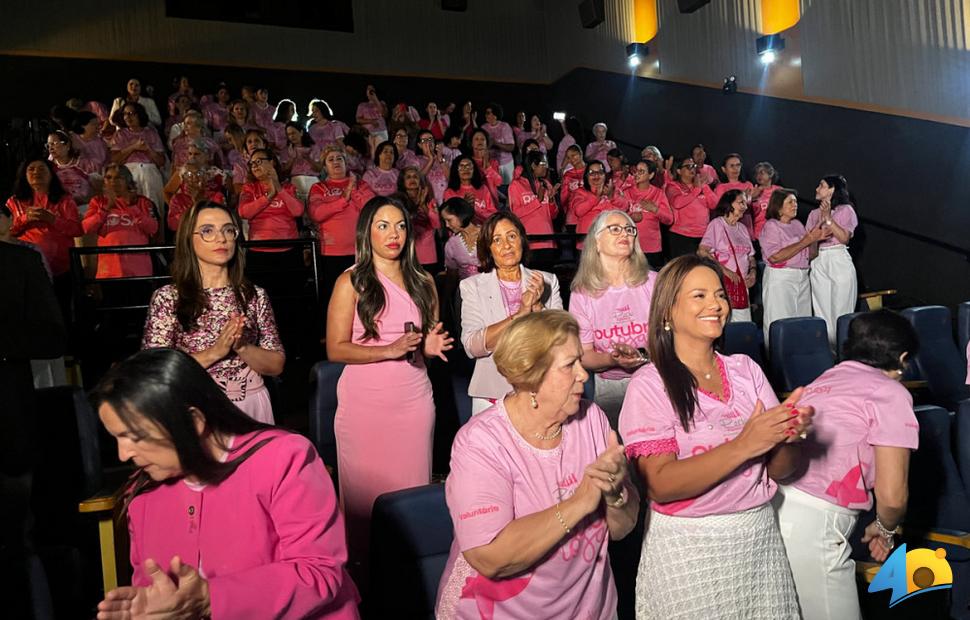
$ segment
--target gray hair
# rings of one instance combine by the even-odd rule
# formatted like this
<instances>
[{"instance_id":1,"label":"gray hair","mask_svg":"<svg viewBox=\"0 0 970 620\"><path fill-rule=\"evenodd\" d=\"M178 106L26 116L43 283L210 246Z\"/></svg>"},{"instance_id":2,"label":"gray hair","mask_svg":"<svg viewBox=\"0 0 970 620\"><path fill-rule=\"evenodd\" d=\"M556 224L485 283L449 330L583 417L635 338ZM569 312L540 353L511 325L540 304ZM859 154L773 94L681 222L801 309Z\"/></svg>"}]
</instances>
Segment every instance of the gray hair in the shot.
<instances>
[{"instance_id":1,"label":"gray hair","mask_svg":"<svg viewBox=\"0 0 970 620\"><path fill-rule=\"evenodd\" d=\"M662 156L661 152L658 147L651 145L643 148L641 152L641 156L645 156L645 153L649 152L653 153L656 157L658 161L662 161Z\"/></svg>"},{"instance_id":2,"label":"gray hair","mask_svg":"<svg viewBox=\"0 0 970 620\"><path fill-rule=\"evenodd\" d=\"M618 210L607 210L597 216L586 235L583 249L576 274L571 283L571 291L585 293L593 297L600 297L610 286L609 278L605 275L596 240L597 235L605 229L607 219L613 215L622 216L628 224L635 227L635 223L626 212ZM630 260L626 281L627 286L635 287L646 281L649 275L650 267L638 240L633 238L633 250Z\"/></svg>"},{"instance_id":3,"label":"gray hair","mask_svg":"<svg viewBox=\"0 0 970 620\"><path fill-rule=\"evenodd\" d=\"M753 168L753 173L756 177L759 171L764 170L769 176L772 182L776 181L777 173L773 166L770 162L764 161L756 164Z\"/></svg>"},{"instance_id":4,"label":"gray hair","mask_svg":"<svg viewBox=\"0 0 970 620\"><path fill-rule=\"evenodd\" d=\"M597 126L602 126L604 130L608 131L608 128L605 122L598 122L593 125L593 129L595 130Z\"/></svg>"}]
</instances>

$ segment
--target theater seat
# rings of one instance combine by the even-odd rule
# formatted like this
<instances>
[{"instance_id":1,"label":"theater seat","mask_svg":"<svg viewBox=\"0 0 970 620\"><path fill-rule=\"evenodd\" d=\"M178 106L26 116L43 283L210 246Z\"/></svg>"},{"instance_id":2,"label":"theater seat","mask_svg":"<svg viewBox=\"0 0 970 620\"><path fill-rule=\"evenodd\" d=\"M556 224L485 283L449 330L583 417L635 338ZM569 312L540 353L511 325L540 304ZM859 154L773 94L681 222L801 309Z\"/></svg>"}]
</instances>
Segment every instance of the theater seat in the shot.
<instances>
[{"instance_id":1,"label":"theater seat","mask_svg":"<svg viewBox=\"0 0 970 620\"><path fill-rule=\"evenodd\" d=\"M961 303L958 307L958 314L957 318L958 330L957 328L959 349L965 354L970 337L970 301Z\"/></svg>"},{"instance_id":2,"label":"theater seat","mask_svg":"<svg viewBox=\"0 0 970 620\"><path fill-rule=\"evenodd\" d=\"M837 320L836 341L837 344L836 357L841 360L843 356L843 346L848 337L850 322L856 317L864 312L855 312L840 316Z\"/></svg>"},{"instance_id":3,"label":"theater seat","mask_svg":"<svg viewBox=\"0 0 970 620\"><path fill-rule=\"evenodd\" d=\"M970 496L970 400L963 400L959 405L954 415L953 433L952 444L958 469L965 490Z\"/></svg>"},{"instance_id":4,"label":"theater seat","mask_svg":"<svg viewBox=\"0 0 970 620\"><path fill-rule=\"evenodd\" d=\"M963 355L959 352L953 339L950 310L943 306L924 306L905 309L901 313L914 327L919 337L920 349L914 360L922 378L926 380L934 402L951 410L955 410L961 400L970 397L965 381L966 371Z\"/></svg>"},{"instance_id":5,"label":"theater seat","mask_svg":"<svg viewBox=\"0 0 970 620\"><path fill-rule=\"evenodd\" d=\"M817 317L798 317L777 320L771 323L769 335L770 351L770 361L775 388L783 392L790 392L797 387L809 384L825 371L833 366L833 357L829 345L825 321Z\"/></svg>"},{"instance_id":6,"label":"theater seat","mask_svg":"<svg viewBox=\"0 0 970 620\"><path fill-rule=\"evenodd\" d=\"M753 360L764 369L763 346L763 332L754 322L744 321L727 323L724 329L724 353L728 355L739 354L745 354Z\"/></svg>"},{"instance_id":7,"label":"theater seat","mask_svg":"<svg viewBox=\"0 0 970 620\"><path fill-rule=\"evenodd\" d=\"M381 594L366 601L368 616L376 618L433 618L434 606L439 582L452 544L453 526L445 500L445 484L434 484L383 494L374 503L371 530L371 591Z\"/></svg>"},{"instance_id":8,"label":"theater seat","mask_svg":"<svg viewBox=\"0 0 970 620\"><path fill-rule=\"evenodd\" d=\"M336 441L334 431L334 422L337 405L337 397L336 390L338 382L345 364L326 361L321 361L314 365L310 374L311 393L309 400L309 433L310 439L325 464L335 473L337 466L337 458Z\"/></svg>"}]
</instances>

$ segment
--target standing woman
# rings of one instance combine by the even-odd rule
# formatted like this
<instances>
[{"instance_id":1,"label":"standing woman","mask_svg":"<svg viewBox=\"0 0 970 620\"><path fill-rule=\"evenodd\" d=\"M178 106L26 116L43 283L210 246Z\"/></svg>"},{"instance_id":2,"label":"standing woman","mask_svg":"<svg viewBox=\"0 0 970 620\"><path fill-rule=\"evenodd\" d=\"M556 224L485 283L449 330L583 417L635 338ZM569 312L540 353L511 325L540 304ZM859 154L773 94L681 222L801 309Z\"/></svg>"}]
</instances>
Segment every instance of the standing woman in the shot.
<instances>
[{"instance_id":1,"label":"standing woman","mask_svg":"<svg viewBox=\"0 0 970 620\"><path fill-rule=\"evenodd\" d=\"M453 343L438 321L438 303L433 279L417 263L411 224L404 207L394 198L374 197L365 204L356 225L356 264L337 279L327 313L327 354L329 361L347 364L336 387L338 401L334 429L337 440L340 501L346 519L350 554L359 569L356 582L365 589L371 512L374 500L383 493L429 483L435 413L432 391L425 365L425 356L444 358Z\"/></svg>"},{"instance_id":2,"label":"standing woman","mask_svg":"<svg viewBox=\"0 0 970 620\"><path fill-rule=\"evenodd\" d=\"M109 148L100 134L100 123L97 116L91 112L81 111L78 115L72 128L72 140L74 147L78 150L79 156L90 162L93 169L99 174L109 159Z\"/></svg>"},{"instance_id":3,"label":"standing woman","mask_svg":"<svg viewBox=\"0 0 970 620\"><path fill-rule=\"evenodd\" d=\"M498 162L498 169L501 176L502 184L507 185L511 182L514 165L515 138L512 130L508 123L502 121L503 111L502 107L495 103L489 103L485 108L485 123L481 128L490 136L491 157Z\"/></svg>"},{"instance_id":4,"label":"standing woman","mask_svg":"<svg viewBox=\"0 0 970 620\"><path fill-rule=\"evenodd\" d=\"M648 339L648 319L656 276L636 241L637 229L629 216L624 211L610 210L599 214L587 234L578 269L571 286L570 311L580 325L580 341L583 348L582 363L584 368L594 373L596 404L604 411L612 428L617 429L619 415L627 387L634 371L649 360L637 350L646 348Z\"/></svg>"},{"instance_id":5,"label":"standing woman","mask_svg":"<svg viewBox=\"0 0 970 620\"><path fill-rule=\"evenodd\" d=\"M285 357L269 299L263 288L254 286L245 276L245 253L236 244L241 228L237 215L225 205L207 202L194 206L182 219L176 236L174 261L172 265L173 282L158 289L151 297L141 348L174 348L186 352L203 366L236 406L258 422L273 424L272 405L262 376L277 376L282 373Z\"/></svg>"},{"instance_id":6,"label":"standing woman","mask_svg":"<svg viewBox=\"0 0 970 620\"><path fill-rule=\"evenodd\" d=\"M702 184L709 186L718 182L718 176L716 171L711 165L706 163L707 154L703 144L698 143L693 146L691 150L691 158L696 167L696 172Z\"/></svg>"},{"instance_id":7,"label":"standing woman","mask_svg":"<svg viewBox=\"0 0 970 620\"><path fill-rule=\"evenodd\" d=\"M663 189L653 183L656 175L663 171L653 160L643 159L633 167L633 185L625 191L625 197L628 203L628 213L636 225L638 242L652 269L659 269L663 264L661 224L668 226L673 223L673 213Z\"/></svg>"},{"instance_id":8,"label":"standing woman","mask_svg":"<svg viewBox=\"0 0 970 620\"><path fill-rule=\"evenodd\" d=\"M697 174L695 161L690 157L679 159L674 172L676 178L665 186L666 195L674 214L674 222L669 231L670 248L668 254L672 257L696 253L710 220L709 212L718 202L710 203L713 193Z\"/></svg>"},{"instance_id":9,"label":"standing woman","mask_svg":"<svg viewBox=\"0 0 970 620\"><path fill-rule=\"evenodd\" d=\"M319 182L319 174L322 169L322 165L314 154L316 147L310 135L298 123L292 121L285 123L285 130L287 141L287 146L284 152L288 167L290 179L296 189L298 198L305 202L313 185Z\"/></svg>"},{"instance_id":10,"label":"standing woman","mask_svg":"<svg viewBox=\"0 0 970 620\"><path fill-rule=\"evenodd\" d=\"M580 234L586 234L599 214L607 210L617 210L626 211L626 201L607 178L608 171L602 161L590 161L584 171L582 188L577 189L571 200L571 206L578 220L576 232ZM581 242L577 247L581 249L583 246Z\"/></svg>"},{"instance_id":11,"label":"standing woman","mask_svg":"<svg viewBox=\"0 0 970 620\"><path fill-rule=\"evenodd\" d=\"M476 362L469 388L473 413L482 412L513 389L507 380L499 374L492 356L499 337L516 319L546 309L562 309L558 279L554 274L526 268L523 263L528 261L529 245L524 227L514 214L503 211L494 214L485 221L478 239L477 248L481 274L460 281L461 300L461 340L466 354Z\"/></svg>"},{"instance_id":12,"label":"standing woman","mask_svg":"<svg viewBox=\"0 0 970 620\"><path fill-rule=\"evenodd\" d=\"M516 134L516 144L521 149L526 141L531 139L536 141L541 152L545 154L549 152L553 146L553 141L548 137L546 125L542 121L538 114L533 114L528 116L528 127L523 129Z\"/></svg>"},{"instance_id":13,"label":"standing woman","mask_svg":"<svg viewBox=\"0 0 970 620\"><path fill-rule=\"evenodd\" d=\"M908 472L911 452L919 447L919 427L909 391L900 384L905 368L919 348L917 333L906 319L886 309L861 314L851 321L840 364L826 371L806 388L802 403L813 407L819 413L814 431L806 443L807 466L799 476L780 487L774 501L804 620L848 620L861 618L852 547L845 542L856 528L859 516L875 506L875 518L866 525L862 539L874 559L883 563L896 544L894 538L906 513L908 498Z\"/></svg>"},{"instance_id":14,"label":"standing woman","mask_svg":"<svg viewBox=\"0 0 970 620\"><path fill-rule=\"evenodd\" d=\"M794 190L780 188L773 190L766 212L766 219L759 241L766 266L763 278L763 326L766 348L768 344L771 323L779 319L811 316L812 308L809 275L809 256L811 248L823 237L823 230L817 226L807 233L805 228L797 218L797 199Z\"/></svg>"},{"instance_id":15,"label":"standing woman","mask_svg":"<svg viewBox=\"0 0 970 620\"><path fill-rule=\"evenodd\" d=\"M561 172L560 195L560 204L565 214L565 224L571 232L575 231L577 220L572 201L576 191L582 187L585 174L586 163L583 158L582 151L578 144L573 144L565 151L564 162L565 166Z\"/></svg>"},{"instance_id":16,"label":"standing woman","mask_svg":"<svg viewBox=\"0 0 970 620\"><path fill-rule=\"evenodd\" d=\"M333 119L333 112L327 102L319 99L312 99L308 107L308 115L312 118L307 128L313 141L321 149L331 144L343 144L343 139L350 131L348 126L344 123Z\"/></svg>"},{"instance_id":17,"label":"standing woman","mask_svg":"<svg viewBox=\"0 0 970 620\"><path fill-rule=\"evenodd\" d=\"M650 145L643 148L641 152L641 159L652 162L657 166L657 172L651 180L652 184L660 189L664 189L667 183L671 181L672 177L670 172L670 168L673 163L673 157L668 158L665 162L658 147Z\"/></svg>"},{"instance_id":18,"label":"standing woman","mask_svg":"<svg viewBox=\"0 0 970 620\"><path fill-rule=\"evenodd\" d=\"M231 100L231 96L228 87L224 84L219 84L214 100L203 105L203 112L207 125L218 138L226 128L229 122L229 110L228 105Z\"/></svg>"},{"instance_id":19,"label":"standing woman","mask_svg":"<svg viewBox=\"0 0 970 620\"><path fill-rule=\"evenodd\" d=\"M558 208L555 201L555 189L548 179L549 165L545 154L539 151L531 151L524 158L521 176L513 181L509 187L509 210L517 216L522 222L527 234L550 234L554 232L553 221L558 213ZM559 253L554 240L530 242L530 249L532 256L532 265L550 268L558 261Z\"/></svg>"},{"instance_id":20,"label":"standing woman","mask_svg":"<svg viewBox=\"0 0 970 620\"><path fill-rule=\"evenodd\" d=\"M750 218L752 239L760 239L762 230L766 222L767 209L773 192L781 188L776 182L778 174L770 162L764 161L756 164L753 169L756 184L751 191Z\"/></svg>"},{"instance_id":21,"label":"standing woman","mask_svg":"<svg viewBox=\"0 0 970 620\"><path fill-rule=\"evenodd\" d=\"M840 175L830 175L823 177L816 189L816 198L819 202L819 207L808 214L806 229L821 227L824 235L817 247L817 255L812 258L810 275L812 294L813 313L826 321L830 346L835 347L837 321L838 317L854 311L857 299L857 282L855 268L847 246L858 224L857 216L852 204L845 178Z\"/></svg>"},{"instance_id":22,"label":"standing woman","mask_svg":"<svg viewBox=\"0 0 970 620\"><path fill-rule=\"evenodd\" d=\"M111 162L125 165L130 170L138 188L138 193L150 199L161 214L164 209L163 188L165 184L160 170L166 163L165 148L156 130L148 124L149 118L144 107L137 103L126 103L121 110L126 126L115 133L111 145Z\"/></svg>"},{"instance_id":23,"label":"standing woman","mask_svg":"<svg viewBox=\"0 0 970 620\"><path fill-rule=\"evenodd\" d=\"M400 172L396 166L398 159L398 151L394 143L385 140L376 148L373 162L374 166L369 168L363 175L363 179L379 197L389 196L397 190L398 180Z\"/></svg>"},{"instance_id":24,"label":"standing woman","mask_svg":"<svg viewBox=\"0 0 970 620\"><path fill-rule=\"evenodd\" d=\"M418 120L418 125L421 129L430 131L436 140L443 140L445 133L448 129L450 122L448 115L442 114L435 102L429 102L426 107L426 117Z\"/></svg>"},{"instance_id":25,"label":"standing woman","mask_svg":"<svg viewBox=\"0 0 970 620\"><path fill-rule=\"evenodd\" d=\"M221 149L215 141L204 135L204 121L201 113L193 110L186 114L182 123L182 133L172 141L172 160L173 168L177 168L185 163L188 158L188 150L189 146L200 142L205 145L206 151L209 155L211 163L220 168L224 167Z\"/></svg>"},{"instance_id":26,"label":"standing woman","mask_svg":"<svg viewBox=\"0 0 970 620\"><path fill-rule=\"evenodd\" d=\"M474 208L468 201L460 197L452 197L444 202L439 209L440 217L445 226L452 234L445 244L444 251L444 264L446 271L455 272L460 280L470 277L479 273L479 264L477 248L481 227L476 221Z\"/></svg>"},{"instance_id":27,"label":"standing woman","mask_svg":"<svg viewBox=\"0 0 970 620\"><path fill-rule=\"evenodd\" d=\"M585 150L585 160L590 161L597 160L604 163L607 172L610 172L610 167L604 162L608 162L608 153L613 149L617 148L615 142L611 140L606 140L608 129L605 123L599 122L593 125L592 131L594 136L594 140L588 144Z\"/></svg>"},{"instance_id":28,"label":"standing woman","mask_svg":"<svg viewBox=\"0 0 970 620\"><path fill-rule=\"evenodd\" d=\"M722 287L720 267L708 259L686 254L669 262L657 276L649 321L649 348L651 363L636 373L628 387L620 417L620 433L624 438L627 456L636 463L651 502L636 584L636 611L638 619L709 618L799 619L798 601L771 501L778 480L791 475L798 464L799 448L792 444L805 436L812 417L811 407L796 407L803 391L800 387L781 405L760 368L745 355L722 356L715 349L731 311Z\"/></svg>"},{"instance_id":29,"label":"standing woman","mask_svg":"<svg viewBox=\"0 0 970 620\"><path fill-rule=\"evenodd\" d=\"M13 194L5 203L13 216L9 234L21 241L33 244L44 255L53 278L54 289L65 317L69 316L71 293L71 281L69 251L74 245L74 238L82 235L83 231L76 203L57 177L50 162L40 158L25 160L19 167L13 189Z\"/></svg>"},{"instance_id":30,"label":"standing woman","mask_svg":"<svg viewBox=\"0 0 970 620\"><path fill-rule=\"evenodd\" d=\"M72 195L82 215L86 209L88 203L97 190L95 186L100 176L101 170L95 163L82 156L75 148L70 136L61 130L54 130L47 138L46 146L49 153L49 160L53 163L56 174L64 188Z\"/></svg>"},{"instance_id":31,"label":"standing woman","mask_svg":"<svg viewBox=\"0 0 970 620\"><path fill-rule=\"evenodd\" d=\"M448 187L443 196L445 200L456 197L463 198L473 205L479 222L483 221L497 210L491 193L483 180L482 173L474 159L468 156L459 156L452 162Z\"/></svg>"},{"instance_id":32,"label":"standing woman","mask_svg":"<svg viewBox=\"0 0 970 620\"><path fill-rule=\"evenodd\" d=\"M378 144L389 139L386 121L388 114L388 108L385 102L378 98L374 85L366 85L366 100L358 105L355 116L357 123L363 126L369 133L371 151Z\"/></svg>"},{"instance_id":33,"label":"standing woman","mask_svg":"<svg viewBox=\"0 0 970 620\"><path fill-rule=\"evenodd\" d=\"M503 184L503 178L499 168L499 161L493 157L490 134L481 128L473 130L470 138L471 154L482 175L483 180L490 193L495 204L499 203L499 186Z\"/></svg>"},{"instance_id":34,"label":"standing woman","mask_svg":"<svg viewBox=\"0 0 970 620\"><path fill-rule=\"evenodd\" d=\"M339 275L354 264L354 234L361 209L375 195L367 184L347 169L347 163L343 149L336 145L329 145L323 149L322 157L328 177L311 188L308 207L310 218L318 227L319 252L322 257L320 274L321 286L324 296L329 296Z\"/></svg>"},{"instance_id":35,"label":"standing woman","mask_svg":"<svg viewBox=\"0 0 970 620\"><path fill-rule=\"evenodd\" d=\"M448 186L448 178L450 171L450 163L445 156L443 144L435 139L432 133L428 130L420 130L417 135L417 161L414 165L426 179L431 188L436 204L443 203L444 193Z\"/></svg>"},{"instance_id":36,"label":"standing woman","mask_svg":"<svg viewBox=\"0 0 970 620\"><path fill-rule=\"evenodd\" d=\"M418 261L425 270L432 274L437 273L439 266L436 236L441 224L434 197L427 180L415 166L409 166L402 171L397 182L397 196L404 206L411 221L414 234L414 245Z\"/></svg>"},{"instance_id":37,"label":"standing woman","mask_svg":"<svg viewBox=\"0 0 970 620\"><path fill-rule=\"evenodd\" d=\"M116 113L129 103L135 103L141 105L145 110L148 120L143 124L146 126L150 123L156 127L161 126L162 122L157 106L154 100L150 98L141 96L141 83L137 78L132 78L127 82L125 95L114 100L108 117L114 121ZM120 129L124 125L119 125Z\"/></svg>"},{"instance_id":38,"label":"standing woman","mask_svg":"<svg viewBox=\"0 0 970 620\"><path fill-rule=\"evenodd\" d=\"M420 163L415 153L409 147L410 138L407 130L402 127L400 127L393 131L393 143L397 152L397 156L395 166L400 170L407 166L416 166Z\"/></svg>"},{"instance_id":39,"label":"standing woman","mask_svg":"<svg viewBox=\"0 0 970 620\"><path fill-rule=\"evenodd\" d=\"M752 321L748 291L755 283L757 276L757 265L754 259L754 248L746 228L739 222L747 208L746 196L741 190L733 189L723 193L717 204L714 212L718 217L710 221L698 249L698 255L716 260L722 267L725 278L724 287L732 308L731 321Z\"/></svg>"},{"instance_id":40,"label":"standing woman","mask_svg":"<svg viewBox=\"0 0 970 620\"><path fill-rule=\"evenodd\" d=\"M556 171L562 176L564 172L564 167L567 162L567 152L572 146L576 146L579 150L580 161L583 157L583 152L579 145L583 140L583 127L575 116L571 116L560 122L564 136L557 147L556 164Z\"/></svg>"},{"instance_id":41,"label":"standing woman","mask_svg":"<svg viewBox=\"0 0 970 620\"><path fill-rule=\"evenodd\" d=\"M82 223L85 234L96 235L98 247L137 245L147 245L160 226L154 216L151 202L146 198L137 194L135 182L128 168L117 164L109 164L105 169L103 194L93 198ZM98 256L96 277L100 279L136 276L151 276L153 272L150 254L119 254L105 253Z\"/></svg>"}]
</instances>

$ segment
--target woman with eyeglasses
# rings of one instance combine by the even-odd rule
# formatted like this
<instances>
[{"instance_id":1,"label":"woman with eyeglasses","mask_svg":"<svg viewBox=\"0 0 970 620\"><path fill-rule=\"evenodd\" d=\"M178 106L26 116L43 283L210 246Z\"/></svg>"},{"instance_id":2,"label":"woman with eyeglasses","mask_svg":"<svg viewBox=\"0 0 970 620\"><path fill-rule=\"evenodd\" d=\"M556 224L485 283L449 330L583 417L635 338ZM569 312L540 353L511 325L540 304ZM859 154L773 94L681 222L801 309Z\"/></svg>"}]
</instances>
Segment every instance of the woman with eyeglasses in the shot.
<instances>
[{"instance_id":1,"label":"woman with eyeglasses","mask_svg":"<svg viewBox=\"0 0 970 620\"><path fill-rule=\"evenodd\" d=\"M673 157L671 156L665 161L658 147L651 145L643 148L641 152L642 159L654 163L658 170L651 180L651 184L663 190L668 182L672 179L670 170L673 164Z\"/></svg>"},{"instance_id":2,"label":"woman with eyeglasses","mask_svg":"<svg viewBox=\"0 0 970 620\"><path fill-rule=\"evenodd\" d=\"M747 209L746 195L740 190L732 189L722 194L714 212L718 217L710 221L698 249L698 255L715 260L721 265L726 280L724 285L732 309L731 321L752 321L748 291L755 283L757 276L757 265L754 259L754 248L746 228L739 222Z\"/></svg>"},{"instance_id":3,"label":"woman with eyeglasses","mask_svg":"<svg viewBox=\"0 0 970 620\"><path fill-rule=\"evenodd\" d=\"M419 164L417 156L409 147L410 135L406 129L400 127L393 131L393 144L397 151L397 156L395 165L399 171L408 166L415 166Z\"/></svg>"},{"instance_id":4,"label":"woman with eyeglasses","mask_svg":"<svg viewBox=\"0 0 970 620\"><path fill-rule=\"evenodd\" d=\"M174 348L188 353L203 367L237 407L256 421L274 424L272 406L262 376L277 376L282 373L285 357L269 298L263 289L252 284L245 276L245 253L237 244L241 225L235 212L223 205L206 202L197 204L182 219L176 237L172 271L173 283L161 287L152 295L144 330L142 348Z\"/></svg>"},{"instance_id":5,"label":"woman with eyeglasses","mask_svg":"<svg viewBox=\"0 0 970 620\"><path fill-rule=\"evenodd\" d=\"M463 155L456 158L452 163L449 179L448 189L446 189L443 196L446 201L456 197L464 199L473 205L479 222L483 221L497 211L493 197L484 181L481 170L472 157Z\"/></svg>"},{"instance_id":6,"label":"woman with eyeglasses","mask_svg":"<svg viewBox=\"0 0 970 620\"><path fill-rule=\"evenodd\" d=\"M450 163L444 152L444 145L434 137L430 130L420 130L417 135L417 162L415 166L426 179L432 190L436 204L441 204L444 200L444 193L448 186L448 178L450 171Z\"/></svg>"},{"instance_id":7,"label":"woman with eyeglasses","mask_svg":"<svg viewBox=\"0 0 970 620\"><path fill-rule=\"evenodd\" d=\"M165 184L160 171L166 162L165 148L156 130L148 124L149 118L144 108L139 103L126 103L121 110L126 126L114 134L111 143L111 162L127 165L138 187L138 193L150 199L161 213L164 209L163 188Z\"/></svg>"},{"instance_id":8,"label":"woman with eyeglasses","mask_svg":"<svg viewBox=\"0 0 970 620\"><path fill-rule=\"evenodd\" d=\"M249 241L294 240L300 238L296 222L304 213L304 203L296 196L296 189L290 182L281 180L280 164L274 153L268 149L256 149L249 160L250 167L249 182L243 186L239 199L238 210L240 217L249 222ZM296 247L251 248L247 256L250 267L258 271L269 272L302 267L302 247ZM264 278L280 277L273 273L265 273Z\"/></svg>"},{"instance_id":9,"label":"woman with eyeglasses","mask_svg":"<svg viewBox=\"0 0 970 620\"><path fill-rule=\"evenodd\" d=\"M653 160L643 159L632 168L633 183L623 194L628 203L628 212L637 228L638 242L648 261L651 268L658 270L663 264L661 224L668 226L673 223L673 211L662 188L653 183L655 178L662 170Z\"/></svg>"},{"instance_id":10,"label":"woman with eyeglasses","mask_svg":"<svg viewBox=\"0 0 970 620\"><path fill-rule=\"evenodd\" d=\"M389 141L384 141L375 150L373 164L363 175L363 179L378 196L388 196L396 191L400 170L396 167L399 153L395 144Z\"/></svg>"},{"instance_id":11,"label":"woman with eyeglasses","mask_svg":"<svg viewBox=\"0 0 970 620\"><path fill-rule=\"evenodd\" d=\"M562 309L558 278L554 274L527 268L529 244L523 224L514 214L504 211L492 215L483 224L478 238L477 249L481 273L461 281L461 341L468 357L475 360L475 367L469 387L469 394L472 398L472 411L476 414L485 410L512 390L512 386L499 374L492 356L499 337L518 318L547 309Z\"/></svg>"},{"instance_id":12,"label":"woman with eyeglasses","mask_svg":"<svg viewBox=\"0 0 970 620\"><path fill-rule=\"evenodd\" d=\"M714 193L697 173L697 165L690 156L675 160L674 179L666 185L665 192L673 212L673 222L669 231L670 248L668 253L670 257L696 253L710 220L709 213L718 202L710 203Z\"/></svg>"},{"instance_id":13,"label":"woman with eyeglasses","mask_svg":"<svg viewBox=\"0 0 970 620\"><path fill-rule=\"evenodd\" d=\"M96 235L98 247L137 245L147 245L160 226L155 218L151 202L146 198L137 194L137 188L129 170L119 164L109 164L105 169L103 194L93 197L81 225L86 235ZM100 279L136 276L151 276L153 272L150 254L117 254L105 253L98 256L96 277Z\"/></svg>"},{"instance_id":14,"label":"woman with eyeglasses","mask_svg":"<svg viewBox=\"0 0 970 620\"><path fill-rule=\"evenodd\" d=\"M772 191L772 196L767 208L766 219L759 242L766 265L763 277L763 327L766 347L768 345L771 323L780 319L812 315L809 268L810 250L824 235L822 229L817 227L808 232L797 218L797 199L794 190L779 188Z\"/></svg>"},{"instance_id":15,"label":"woman with eyeglasses","mask_svg":"<svg viewBox=\"0 0 970 620\"><path fill-rule=\"evenodd\" d=\"M65 132L58 129L48 135L46 146L49 155L49 159L53 164L55 172L61 183L74 199L82 216L91 198L100 188L100 176L101 168L91 161L81 155L79 151L75 148L70 136Z\"/></svg>"},{"instance_id":16,"label":"woman with eyeglasses","mask_svg":"<svg viewBox=\"0 0 970 620\"><path fill-rule=\"evenodd\" d=\"M527 154L523 162L522 174L509 185L509 210L516 215L522 222L528 235L554 233L553 222L558 213L558 207L555 201L555 189L548 179L549 165L546 155L538 150ZM529 242L532 255L532 265L550 268L556 263L559 253L553 240Z\"/></svg>"},{"instance_id":17,"label":"woman with eyeglasses","mask_svg":"<svg viewBox=\"0 0 970 620\"><path fill-rule=\"evenodd\" d=\"M177 231L182 217L195 205L201 202L212 202L224 205L226 200L224 192L220 189L213 189L210 182L211 178L211 168L196 163L190 154L190 161L185 164L178 173L178 185L176 191L169 200L167 217L166 221L169 230L173 233Z\"/></svg>"},{"instance_id":18,"label":"woman with eyeglasses","mask_svg":"<svg viewBox=\"0 0 970 620\"><path fill-rule=\"evenodd\" d=\"M308 213L318 229L319 252L321 256L320 283L324 299L326 303L338 277L354 264L355 233L358 216L364 205L375 195L368 184L348 169L345 151L337 145L329 145L322 150L322 157L327 175L326 179L311 188L308 203Z\"/></svg>"},{"instance_id":19,"label":"woman with eyeglasses","mask_svg":"<svg viewBox=\"0 0 970 620\"><path fill-rule=\"evenodd\" d=\"M577 189L571 199L571 206L577 218L577 225L576 232L585 235L590 229L594 220L603 212L609 210L627 211L627 201L608 179L609 172L602 161L590 161L584 171L582 187ZM584 243L580 242L576 247L582 249Z\"/></svg>"},{"instance_id":20,"label":"woman with eyeglasses","mask_svg":"<svg viewBox=\"0 0 970 620\"><path fill-rule=\"evenodd\" d=\"M618 429L618 419L627 386L634 371L649 360L642 352L647 348L649 311L656 277L636 240L637 228L627 213L617 210L608 210L597 216L587 234L577 273L571 284L570 311L579 324L583 367L594 374L595 388L594 402L604 411L613 429Z\"/></svg>"}]
</instances>

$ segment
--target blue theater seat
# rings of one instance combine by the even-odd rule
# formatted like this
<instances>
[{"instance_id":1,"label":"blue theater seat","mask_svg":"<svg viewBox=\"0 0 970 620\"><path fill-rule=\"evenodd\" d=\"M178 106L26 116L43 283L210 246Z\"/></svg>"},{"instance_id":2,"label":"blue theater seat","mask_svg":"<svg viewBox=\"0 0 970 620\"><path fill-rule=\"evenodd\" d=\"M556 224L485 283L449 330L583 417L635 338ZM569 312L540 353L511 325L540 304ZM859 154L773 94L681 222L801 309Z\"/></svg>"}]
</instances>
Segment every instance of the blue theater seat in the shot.
<instances>
[{"instance_id":1,"label":"blue theater seat","mask_svg":"<svg viewBox=\"0 0 970 620\"><path fill-rule=\"evenodd\" d=\"M763 344L763 331L753 322L745 321L743 322L732 322L725 325L724 332L724 353L729 355L738 354L745 354L753 360L764 369Z\"/></svg>"},{"instance_id":2,"label":"blue theater seat","mask_svg":"<svg viewBox=\"0 0 970 620\"><path fill-rule=\"evenodd\" d=\"M965 353L970 339L970 301L961 303L958 307L957 321L958 327L958 344L961 351Z\"/></svg>"},{"instance_id":3,"label":"blue theater seat","mask_svg":"<svg viewBox=\"0 0 970 620\"><path fill-rule=\"evenodd\" d=\"M337 384L345 364L326 361L321 361L314 365L310 374L311 393L309 400L309 437L323 461L327 465L336 473L337 459L336 441L334 431L334 422L337 405Z\"/></svg>"},{"instance_id":4,"label":"blue theater seat","mask_svg":"<svg viewBox=\"0 0 970 620\"><path fill-rule=\"evenodd\" d=\"M783 392L789 392L800 386L809 384L825 371L833 366L833 357L829 345L825 321L817 317L797 317L777 320L771 324L769 336L771 368L776 388Z\"/></svg>"},{"instance_id":5,"label":"blue theater seat","mask_svg":"<svg viewBox=\"0 0 970 620\"><path fill-rule=\"evenodd\" d=\"M926 380L935 404L943 406L952 411L957 409L959 401L970 397L965 381L966 375L966 365L962 354L957 348L953 338L950 310L943 306L924 306L905 309L901 313L914 327L919 337L920 351L914 360L922 378Z\"/></svg>"},{"instance_id":6,"label":"blue theater seat","mask_svg":"<svg viewBox=\"0 0 970 620\"><path fill-rule=\"evenodd\" d=\"M854 312L840 316L837 320L836 341L837 345L836 356L838 359L842 359L843 351L843 346L848 337L850 323L851 323L853 319L864 312Z\"/></svg>"},{"instance_id":7,"label":"blue theater seat","mask_svg":"<svg viewBox=\"0 0 970 620\"><path fill-rule=\"evenodd\" d=\"M372 591L381 593L367 602L369 616L375 618L432 618L439 581L445 566L453 539L453 526L445 500L444 484L433 484L384 494L376 499L373 510L371 536L371 571Z\"/></svg>"}]
</instances>

